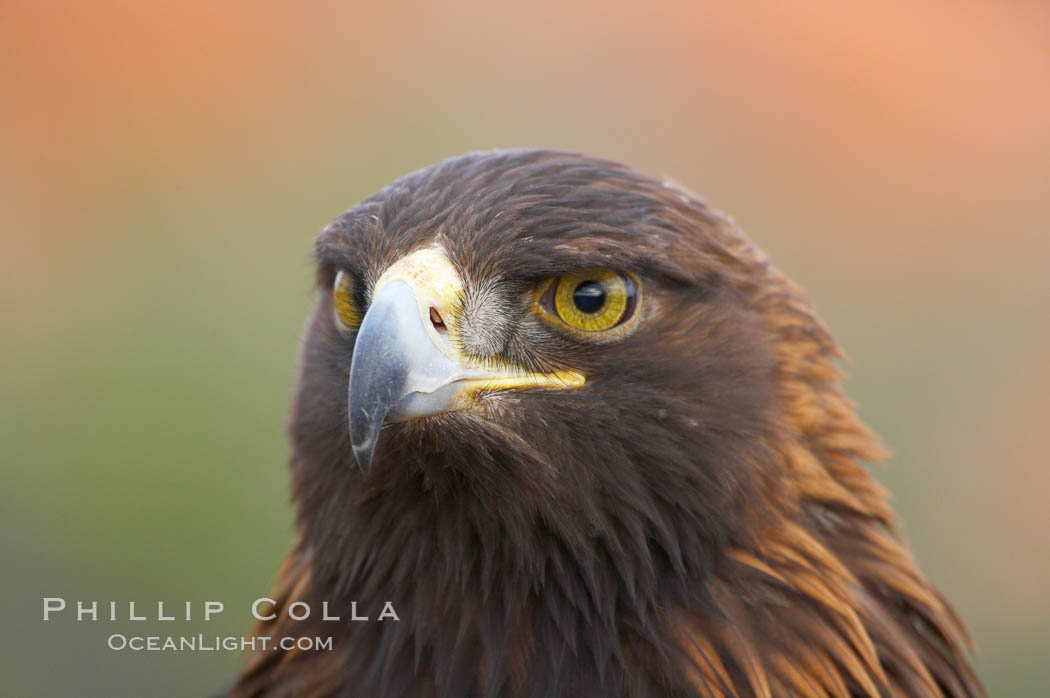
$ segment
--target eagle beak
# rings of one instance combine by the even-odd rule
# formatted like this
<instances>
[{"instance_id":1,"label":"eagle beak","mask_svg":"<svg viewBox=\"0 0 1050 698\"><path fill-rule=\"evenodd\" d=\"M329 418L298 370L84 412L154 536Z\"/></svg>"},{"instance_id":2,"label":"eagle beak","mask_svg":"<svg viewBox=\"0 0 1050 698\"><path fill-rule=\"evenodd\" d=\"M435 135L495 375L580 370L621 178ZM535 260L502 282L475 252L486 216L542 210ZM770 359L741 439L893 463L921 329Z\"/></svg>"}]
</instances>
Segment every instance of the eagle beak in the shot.
<instances>
[{"instance_id":1,"label":"eagle beak","mask_svg":"<svg viewBox=\"0 0 1050 698\"><path fill-rule=\"evenodd\" d=\"M462 295L462 281L441 250L428 248L409 255L390 268L375 285L372 301L358 330L351 363L348 396L349 427L354 457L364 471L370 466L382 426L388 422L405 421L456 410L471 409L481 392L533 388L561 389L583 386L584 376L574 372L534 373L498 360L480 361L463 355L456 337L455 311Z\"/></svg>"}]
</instances>

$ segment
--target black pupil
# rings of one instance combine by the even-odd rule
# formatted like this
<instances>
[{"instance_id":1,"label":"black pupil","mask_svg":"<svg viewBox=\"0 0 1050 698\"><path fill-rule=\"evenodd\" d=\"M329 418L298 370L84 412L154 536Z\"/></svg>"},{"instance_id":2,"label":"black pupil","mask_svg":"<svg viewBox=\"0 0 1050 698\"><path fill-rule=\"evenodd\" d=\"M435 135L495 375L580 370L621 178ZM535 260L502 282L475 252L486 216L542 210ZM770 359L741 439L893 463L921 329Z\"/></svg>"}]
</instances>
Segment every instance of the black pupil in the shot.
<instances>
[{"instance_id":1,"label":"black pupil","mask_svg":"<svg viewBox=\"0 0 1050 698\"><path fill-rule=\"evenodd\" d=\"M585 281L576 287L573 294L573 302L577 309L585 313L594 313L600 310L604 306L606 297L605 289L600 283L593 281Z\"/></svg>"}]
</instances>

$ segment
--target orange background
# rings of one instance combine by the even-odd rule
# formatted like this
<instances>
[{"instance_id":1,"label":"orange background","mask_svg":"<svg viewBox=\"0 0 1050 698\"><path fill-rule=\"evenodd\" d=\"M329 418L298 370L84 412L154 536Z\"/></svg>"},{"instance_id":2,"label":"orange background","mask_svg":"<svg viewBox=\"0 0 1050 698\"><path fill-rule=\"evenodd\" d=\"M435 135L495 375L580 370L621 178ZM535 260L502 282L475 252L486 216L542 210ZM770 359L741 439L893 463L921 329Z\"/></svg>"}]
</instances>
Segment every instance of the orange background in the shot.
<instances>
[{"instance_id":1,"label":"orange background","mask_svg":"<svg viewBox=\"0 0 1050 698\"><path fill-rule=\"evenodd\" d=\"M282 426L312 281L308 254L313 236L328 219L401 174L466 149L543 144L608 156L681 182L730 214L810 295L851 357L849 391L896 454L876 475L890 486L921 565L969 620L980 648L980 669L994 696L1045 696L1050 680L1050 232L1050 5L1034 1L664 3L491 3L53 2L7 1L0 7L0 312L5 340L0 351L0 548L6 561L1 672L11 695L199 695L219 684L240 661L235 653L117 653L104 647L109 632L145 629L125 623L40 622L41 599L226 600L227 612L210 624L174 624L179 633L238 634L248 626L250 601L263 594L292 535ZM146 623L149 634L173 632L172 627Z\"/></svg>"}]
</instances>

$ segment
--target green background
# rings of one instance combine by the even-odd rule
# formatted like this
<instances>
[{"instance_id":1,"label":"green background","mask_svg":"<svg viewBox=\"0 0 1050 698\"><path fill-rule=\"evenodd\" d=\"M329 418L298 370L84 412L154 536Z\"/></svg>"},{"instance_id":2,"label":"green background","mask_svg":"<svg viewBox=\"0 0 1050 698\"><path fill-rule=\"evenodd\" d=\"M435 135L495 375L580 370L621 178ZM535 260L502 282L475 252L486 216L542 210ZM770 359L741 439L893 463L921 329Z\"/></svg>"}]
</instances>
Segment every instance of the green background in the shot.
<instances>
[{"instance_id":1,"label":"green background","mask_svg":"<svg viewBox=\"0 0 1050 698\"><path fill-rule=\"evenodd\" d=\"M743 10L712 3L545 3L491 8L487 3L309 4L222 1L216 4L7 2L0 7L0 548L4 560L0 666L4 696L202 696L236 669L237 653L115 653L104 646L109 633L238 635L248 627L250 601L264 594L293 535L283 430L304 318L312 297L311 240L328 220L404 172L473 148L540 145L588 151L675 179L727 212L806 290L850 356L848 390L896 454L875 475L890 487L921 566L969 621L980 649L979 668L994 696L1046 696L1050 682L1050 536L1048 451L1050 416L1050 167L1050 14L1043 3L751 3ZM225 601L227 611L210 623L41 621L44 596L106 601Z\"/></svg>"}]
</instances>

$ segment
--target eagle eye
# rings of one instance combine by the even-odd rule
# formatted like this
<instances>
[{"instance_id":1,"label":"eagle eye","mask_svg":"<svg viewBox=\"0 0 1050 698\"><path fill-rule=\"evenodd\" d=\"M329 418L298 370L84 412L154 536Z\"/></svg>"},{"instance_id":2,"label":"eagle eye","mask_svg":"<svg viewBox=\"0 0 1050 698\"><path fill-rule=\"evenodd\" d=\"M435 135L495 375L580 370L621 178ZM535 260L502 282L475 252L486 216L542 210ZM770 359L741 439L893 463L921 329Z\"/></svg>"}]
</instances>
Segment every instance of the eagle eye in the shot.
<instances>
[{"instance_id":1,"label":"eagle eye","mask_svg":"<svg viewBox=\"0 0 1050 698\"><path fill-rule=\"evenodd\" d=\"M355 277L348 272L340 270L335 277L332 293L335 319L336 324L339 329L345 332L353 330L360 326L364 314L356 300L357 283Z\"/></svg>"},{"instance_id":2,"label":"eagle eye","mask_svg":"<svg viewBox=\"0 0 1050 698\"><path fill-rule=\"evenodd\" d=\"M548 280L539 286L537 307L542 317L559 320L570 329L586 333L602 332L623 326L634 315L638 298L638 284L631 275L611 271L583 271Z\"/></svg>"}]
</instances>

